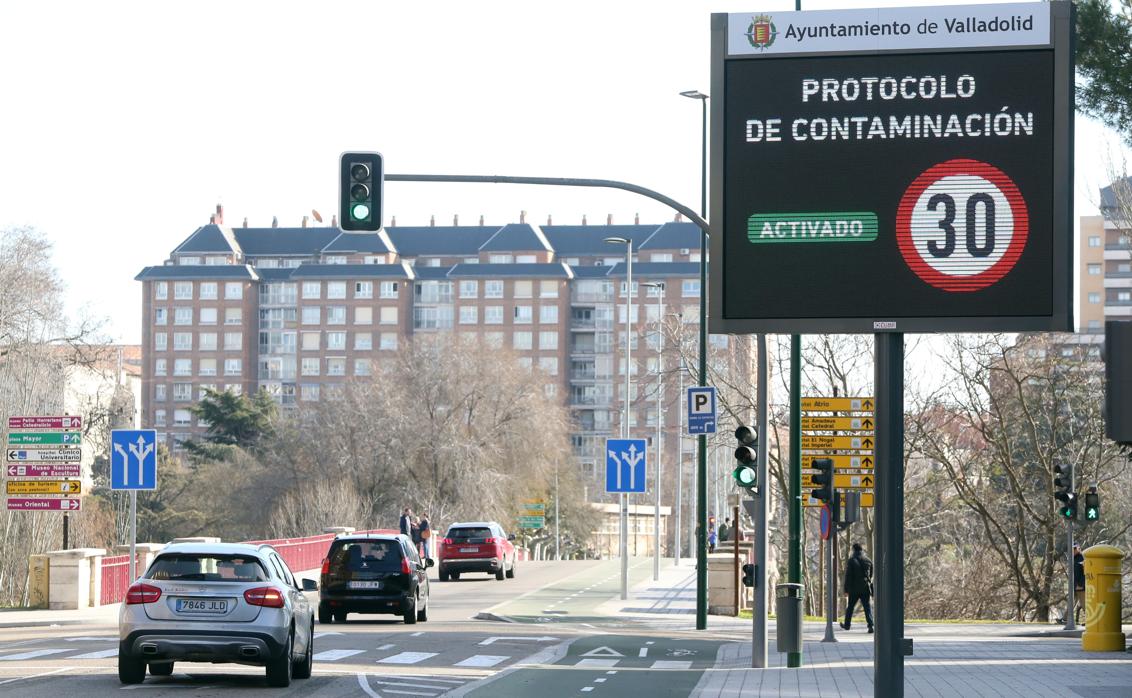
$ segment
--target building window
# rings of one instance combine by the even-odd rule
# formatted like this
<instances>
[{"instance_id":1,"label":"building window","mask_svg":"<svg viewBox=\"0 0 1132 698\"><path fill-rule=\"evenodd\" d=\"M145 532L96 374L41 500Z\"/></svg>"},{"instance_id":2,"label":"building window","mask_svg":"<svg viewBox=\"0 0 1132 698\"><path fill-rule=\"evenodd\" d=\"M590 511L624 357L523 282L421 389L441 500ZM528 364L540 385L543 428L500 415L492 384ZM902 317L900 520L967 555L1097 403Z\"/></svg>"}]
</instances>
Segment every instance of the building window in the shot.
<instances>
[{"instance_id":1,"label":"building window","mask_svg":"<svg viewBox=\"0 0 1132 698\"><path fill-rule=\"evenodd\" d=\"M533 294L533 282L528 280L516 280L513 284L513 298L531 298Z\"/></svg>"},{"instance_id":2,"label":"building window","mask_svg":"<svg viewBox=\"0 0 1132 698\"><path fill-rule=\"evenodd\" d=\"M173 383L173 400L179 402L186 402L192 400L192 383Z\"/></svg>"},{"instance_id":3,"label":"building window","mask_svg":"<svg viewBox=\"0 0 1132 698\"><path fill-rule=\"evenodd\" d=\"M1088 302L1094 304L1100 304L1100 292L1089 292L1088 295Z\"/></svg>"},{"instance_id":4,"label":"building window","mask_svg":"<svg viewBox=\"0 0 1132 698\"><path fill-rule=\"evenodd\" d=\"M364 307L355 307L355 317L354 324L359 325L368 325L372 324L373 318L373 308L368 306Z\"/></svg>"},{"instance_id":5,"label":"building window","mask_svg":"<svg viewBox=\"0 0 1132 698\"><path fill-rule=\"evenodd\" d=\"M394 281L383 281L385 282L380 282L379 291L380 298L385 299L395 299L398 297L399 283Z\"/></svg>"},{"instance_id":6,"label":"building window","mask_svg":"<svg viewBox=\"0 0 1132 698\"><path fill-rule=\"evenodd\" d=\"M162 325L162 326L167 324L167 308L155 308L155 325Z\"/></svg>"},{"instance_id":7,"label":"building window","mask_svg":"<svg viewBox=\"0 0 1132 698\"><path fill-rule=\"evenodd\" d=\"M1101 324L1099 320L1088 320L1088 330L1101 330Z\"/></svg>"},{"instance_id":8,"label":"building window","mask_svg":"<svg viewBox=\"0 0 1132 698\"><path fill-rule=\"evenodd\" d=\"M558 322L558 307L553 305L544 305L540 307L540 318L539 322L542 324L553 324Z\"/></svg>"},{"instance_id":9,"label":"building window","mask_svg":"<svg viewBox=\"0 0 1132 698\"><path fill-rule=\"evenodd\" d=\"M321 295L321 282L315 281L306 281L302 283L302 297L304 300L309 299L320 299Z\"/></svg>"},{"instance_id":10,"label":"building window","mask_svg":"<svg viewBox=\"0 0 1132 698\"><path fill-rule=\"evenodd\" d=\"M447 330L452 328L453 320L453 311L451 305L441 307L417 307L413 309L413 328L420 330Z\"/></svg>"},{"instance_id":11,"label":"building window","mask_svg":"<svg viewBox=\"0 0 1132 698\"><path fill-rule=\"evenodd\" d=\"M157 409L159 410L155 410L154 425L157 426L165 426L166 422L166 410L162 409Z\"/></svg>"},{"instance_id":12,"label":"building window","mask_svg":"<svg viewBox=\"0 0 1132 698\"><path fill-rule=\"evenodd\" d=\"M493 325L503 323L503 306L486 306L484 309L484 324Z\"/></svg>"},{"instance_id":13,"label":"building window","mask_svg":"<svg viewBox=\"0 0 1132 698\"><path fill-rule=\"evenodd\" d=\"M243 282L227 282L225 285L225 299L232 300L238 300L243 298Z\"/></svg>"},{"instance_id":14,"label":"building window","mask_svg":"<svg viewBox=\"0 0 1132 698\"><path fill-rule=\"evenodd\" d=\"M379 349L385 351L395 351L398 346L398 337L397 333L384 332L380 334L379 343Z\"/></svg>"},{"instance_id":15,"label":"building window","mask_svg":"<svg viewBox=\"0 0 1132 698\"><path fill-rule=\"evenodd\" d=\"M1101 240L1100 236L1089 236L1088 241L1088 246L1091 248L1097 248L1101 247Z\"/></svg>"},{"instance_id":16,"label":"building window","mask_svg":"<svg viewBox=\"0 0 1132 698\"><path fill-rule=\"evenodd\" d=\"M345 306L327 306L327 315L326 324L331 325L341 325L346 323L346 310Z\"/></svg>"},{"instance_id":17,"label":"building window","mask_svg":"<svg viewBox=\"0 0 1132 698\"><path fill-rule=\"evenodd\" d=\"M167 384L158 384L154 386L154 397L155 401L160 402L166 401L167 397Z\"/></svg>"},{"instance_id":18,"label":"building window","mask_svg":"<svg viewBox=\"0 0 1132 698\"><path fill-rule=\"evenodd\" d=\"M155 282L154 285L155 299L160 300L168 300L168 283L163 281L160 282Z\"/></svg>"},{"instance_id":19,"label":"building window","mask_svg":"<svg viewBox=\"0 0 1132 698\"><path fill-rule=\"evenodd\" d=\"M1089 275L1101 275L1101 264L1097 263L1091 263L1087 265L1087 271Z\"/></svg>"},{"instance_id":20,"label":"building window","mask_svg":"<svg viewBox=\"0 0 1132 698\"><path fill-rule=\"evenodd\" d=\"M306 376L318 376L320 373L320 358L303 358L301 361L301 375Z\"/></svg>"},{"instance_id":21,"label":"building window","mask_svg":"<svg viewBox=\"0 0 1132 698\"><path fill-rule=\"evenodd\" d=\"M1118 291L1116 295L1116 300L1119 302L1127 302L1132 300L1132 292L1128 291Z\"/></svg>"},{"instance_id":22,"label":"building window","mask_svg":"<svg viewBox=\"0 0 1132 698\"><path fill-rule=\"evenodd\" d=\"M503 280L486 280L484 283L484 298L503 298Z\"/></svg>"},{"instance_id":23,"label":"building window","mask_svg":"<svg viewBox=\"0 0 1132 698\"><path fill-rule=\"evenodd\" d=\"M174 334L174 351L187 351L192 349L192 340L193 334L190 332L179 332Z\"/></svg>"},{"instance_id":24,"label":"building window","mask_svg":"<svg viewBox=\"0 0 1132 698\"><path fill-rule=\"evenodd\" d=\"M346 282L327 282L327 299L346 299Z\"/></svg>"},{"instance_id":25,"label":"building window","mask_svg":"<svg viewBox=\"0 0 1132 698\"><path fill-rule=\"evenodd\" d=\"M167 334L164 332L158 332L154 334L154 347L155 351L163 351L167 350Z\"/></svg>"},{"instance_id":26,"label":"building window","mask_svg":"<svg viewBox=\"0 0 1132 698\"><path fill-rule=\"evenodd\" d=\"M690 280L686 279L682 281L682 287L681 289L682 297L700 297L700 283L698 279L694 279Z\"/></svg>"},{"instance_id":27,"label":"building window","mask_svg":"<svg viewBox=\"0 0 1132 698\"><path fill-rule=\"evenodd\" d=\"M532 264L536 263L537 259L536 255L531 255L516 255L516 263L521 264Z\"/></svg>"},{"instance_id":28,"label":"building window","mask_svg":"<svg viewBox=\"0 0 1132 698\"><path fill-rule=\"evenodd\" d=\"M459 310L459 323L463 325L478 323L478 307L474 306L461 306Z\"/></svg>"},{"instance_id":29,"label":"building window","mask_svg":"<svg viewBox=\"0 0 1132 698\"><path fill-rule=\"evenodd\" d=\"M513 348L517 350L532 350L532 343L533 333L529 332L515 332L513 335Z\"/></svg>"},{"instance_id":30,"label":"building window","mask_svg":"<svg viewBox=\"0 0 1132 698\"><path fill-rule=\"evenodd\" d=\"M174 309L174 325L192 325L193 309L190 307L178 307Z\"/></svg>"},{"instance_id":31,"label":"building window","mask_svg":"<svg viewBox=\"0 0 1132 698\"><path fill-rule=\"evenodd\" d=\"M558 333L551 331L544 331L539 333L539 350L557 350L558 346Z\"/></svg>"},{"instance_id":32,"label":"building window","mask_svg":"<svg viewBox=\"0 0 1132 698\"><path fill-rule=\"evenodd\" d=\"M532 306L522 306L518 305L514 307L513 318L513 322L516 324L531 324L533 317L533 310Z\"/></svg>"},{"instance_id":33,"label":"building window","mask_svg":"<svg viewBox=\"0 0 1132 698\"><path fill-rule=\"evenodd\" d=\"M224 351L237 351L242 349L242 332L224 332Z\"/></svg>"},{"instance_id":34,"label":"building window","mask_svg":"<svg viewBox=\"0 0 1132 698\"><path fill-rule=\"evenodd\" d=\"M538 365L540 369L549 375L554 376L558 375L558 359L555 357L540 357L538 360Z\"/></svg>"},{"instance_id":35,"label":"building window","mask_svg":"<svg viewBox=\"0 0 1132 698\"><path fill-rule=\"evenodd\" d=\"M354 376L368 376L372 375L371 360L367 358L362 358L360 359L355 359L354 364Z\"/></svg>"},{"instance_id":36,"label":"building window","mask_svg":"<svg viewBox=\"0 0 1132 698\"><path fill-rule=\"evenodd\" d=\"M343 265L347 264L347 256L341 255L332 255L325 257L325 263L329 265Z\"/></svg>"},{"instance_id":37,"label":"building window","mask_svg":"<svg viewBox=\"0 0 1132 698\"><path fill-rule=\"evenodd\" d=\"M321 323L321 306L303 306L301 310L301 320L303 325L317 325Z\"/></svg>"},{"instance_id":38,"label":"building window","mask_svg":"<svg viewBox=\"0 0 1132 698\"><path fill-rule=\"evenodd\" d=\"M165 376L167 373L167 360L163 358L155 359L155 367L154 372L156 376Z\"/></svg>"},{"instance_id":39,"label":"building window","mask_svg":"<svg viewBox=\"0 0 1132 698\"><path fill-rule=\"evenodd\" d=\"M242 360L237 358L225 359L224 367L225 375L242 375Z\"/></svg>"},{"instance_id":40,"label":"building window","mask_svg":"<svg viewBox=\"0 0 1132 698\"><path fill-rule=\"evenodd\" d=\"M327 350L345 350L346 346L346 332L336 331L326 333L327 341Z\"/></svg>"},{"instance_id":41,"label":"building window","mask_svg":"<svg viewBox=\"0 0 1132 698\"><path fill-rule=\"evenodd\" d=\"M217 322L217 315L218 311L217 308L211 307L213 308L201 308L199 321L201 325L215 325Z\"/></svg>"},{"instance_id":42,"label":"building window","mask_svg":"<svg viewBox=\"0 0 1132 698\"><path fill-rule=\"evenodd\" d=\"M559 282L552 280L542 280L540 283L540 298L557 298L558 296Z\"/></svg>"},{"instance_id":43,"label":"building window","mask_svg":"<svg viewBox=\"0 0 1132 698\"><path fill-rule=\"evenodd\" d=\"M217 333L200 333L198 336L198 348L202 351L215 351L217 348Z\"/></svg>"},{"instance_id":44,"label":"building window","mask_svg":"<svg viewBox=\"0 0 1132 698\"><path fill-rule=\"evenodd\" d=\"M360 281L355 283L354 298L369 299L373 298L373 282L369 281Z\"/></svg>"},{"instance_id":45,"label":"building window","mask_svg":"<svg viewBox=\"0 0 1132 698\"><path fill-rule=\"evenodd\" d=\"M626 296L626 282L622 281L619 285L619 289L620 297L625 298ZM634 281L632 285L632 292L633 298L637 296L639 292L639 282Z\"/></svg>"},{"instance_id":46,"label":"building window","mask_svg":"<svg viewBox=\"0 0 1132 698\"><path fill-rule=\"evenodd\" d=\"M459 297L462 299L474 299L478 297L478 281L474 280L461 280L459 283Z\"/></svg>"},{"instance_id":47,"label":"building window","mask_svg":"<svg viewBox=\"0 0 1132 698\"><path fill-rule=\"evenodd\" d=\"M513 256L509 254L491 254L489 256L488 263L493 264L511 264L514 260Z\"/></svg>"},{"instance_id":48,"label":"building window","mask_svg":"<svg viewBox=\"0 0 1132 698\"><path fill-rule=\"evenodd\" d=\"M305 351L318 351L320 348L320 332L314 331L316 332L302 332L302 343L301 348Z\"/></svg>"},{"instance_id":49,"label":"building window","mask_svg":"<svg viewBox=\"0 0 1132 698\"><path fill-rule=\"evenodd\" d=\"M242 325L242 308L225 308L225 325Z\"/></svg>"},{"instance_id":50,"label":"building window","mask_svg":"<svg viewBox=\"0 0 1132 698\"><path fill-rule=\"evenodd\" d=\"M368 332L359 332L354 334L354 349L364 351L372 350L372 333Z\"/></svg>"},{"instance_id":51,"label":"building window","mask_svg":"<svg viewBox=\"0 0 1132 698\"><path fill-rule=\"evenodd\" d=\"M191 300L193 297L193 286L192 282L175 282L174 287L174 298L177 300Z\"/></svg>"},{"instance_id":52,"label":"building window","mask_svg":"<svg viewBox=\"0 0 1132 698\"><path fill-rule=\"evenodd\" d=\"M665 285L662 281L658 283L660 284L655 286L651 285L647 287L646 297L653 298L662 297L665 289Z\"/></svg>"},{"instance_id":53,"label":"building window","mask_svg":"<svg viewBox=\"0 0 1132 698\"><path fill-rule=\"evenodd\" d=\"M394 325L398 323L398 308L395 306L388 306L380 308L379 322L384 325Z\"/></svg>"},{"instance_id":54,"label":"building window","mask_svg":"<svg viewBox=\"0 0 1132 698\"><path fill-rule=\"evenodd\" d=\"M304 401L318 401L320 396L320 386L317 384L302 384L300 387L300 399Z\"/></svg>"},{"instance_id":55,"label":"building window","mask_svg":"<svg viewBox=\"0 0 1132 698\"><path fill-rule=\"evenodd\" d=\"M198 375L203 376L213 376L217 375L217 362L215 358L199 359Z\"/></svg>"},{"instance_id":56,"label":"building window","mask_svg":"<svg viewBox=\"0 0 1132 698\"><path fill-rule=\"evenodd\" d=\"M199 298L202 300L216 300L218 292L218 284L215 282L201 282L199 290Z\"/></svg>"},{"instance_id":57,"label":"building window","mask_svg":"<svg viewBox=\"0 0 1132 698\"><path fill-rule=\"evenodd\" d=\"M364 258L364 264L386 264L386 257L383 255L365 255Z\"/></svg>"},{"instance_id":58,"label":"building window","mask_svg":"<svg viewBox=\"0 0 1132 698\"><path fill-rule=\"evenodd\" d=\"M440 303L451 303L453 299L453 282L447 281L424 281L416 283L414 287L415 299L417 303L431 304Z\"/></svg>"},{"instance_id":59,"label":"building window","mask_svg":"<svg viewBox=\"0 0 1132 698\"><path fill-rule=\"evenodd\" d=\"M327 376L345 376L345 358L327 358Z\"/></svg>"}]
</instances>

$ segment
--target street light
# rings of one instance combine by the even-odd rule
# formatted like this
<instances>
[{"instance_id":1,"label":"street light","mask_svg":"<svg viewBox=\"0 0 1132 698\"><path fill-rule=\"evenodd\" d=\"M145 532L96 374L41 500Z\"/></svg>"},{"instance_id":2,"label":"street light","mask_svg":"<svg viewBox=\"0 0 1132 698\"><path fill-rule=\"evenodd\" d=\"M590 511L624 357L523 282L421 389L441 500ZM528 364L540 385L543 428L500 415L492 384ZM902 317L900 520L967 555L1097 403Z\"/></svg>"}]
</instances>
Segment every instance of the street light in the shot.
<instances>
[{"instance_id":1,"label":"street light","mask_svg":"<svg viewBox=\"0 0 1132 698\"><path fill-rule=\"evenodd\" d=\"M623 413L621 435L624 439L629 439L630 392L631 370L631 338L632 292L632 240L628 238L612 236L604 238L605 243L626 245L626 295L627 299L626 312L625 359L625 382L623 398ZM627 599L628 565L628 517L627 494L620 493L620 509L621 513L620 528L621 585L620 596L622 600Z\"/></svg>"},{"instance_id":2,"label":"street light","mask_svg":"<svg viewBox=\"0 0 1132 698\"><path fill-rule=\"evenodd\" d=\"M698 437L697 470L697 597L696 628L700 630L706 629L707 605L707 562L706 435L701 433ZM707 386L707 231L701 231L700 242L700 355L699 360L700 386ZM707 95L696 90L689 90L679 93L684 97L701 100L702 109L701 184L701 217L707 219L707 181L706 177L707 155Z\"/></svg>"},{"instance_id":3,"label":"street light","mask_svg":"<svg viewBox=\"0 0 1132 698\"><path fill-rule=\"evenodd\" d=\"M663 416L662 351L663 295L666 284L659 282L649 282L642 285L655 291L656 305L656 320L657 324L656 343L657 358L656 373L657 436L656 457L654 524L654 558L653 575L654 581L659 581L659 574L661 553L660 536L660 515L662 470Z\"/></svg>"}]
</instances>

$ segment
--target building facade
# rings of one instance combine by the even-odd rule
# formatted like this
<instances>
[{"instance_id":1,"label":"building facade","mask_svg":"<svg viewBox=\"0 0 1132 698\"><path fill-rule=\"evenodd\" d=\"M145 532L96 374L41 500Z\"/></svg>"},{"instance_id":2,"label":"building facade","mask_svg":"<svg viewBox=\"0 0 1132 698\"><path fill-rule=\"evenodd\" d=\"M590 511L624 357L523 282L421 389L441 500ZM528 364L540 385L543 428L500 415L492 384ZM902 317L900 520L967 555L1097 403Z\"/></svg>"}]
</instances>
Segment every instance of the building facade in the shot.
<instances>
[{"instance_id":1,"label":"building facade","mask_svg":"<svg viewBox=\"0 0 1132 698\"><path fill-rule=\"evenodd\" d=\"M1132 320L1132 178L1120 180L1100 190L1100 215L1080 217L1079 263L1079 332L1095 334L1103 333L1105 320Z\"/></svg>"}]
</instances>

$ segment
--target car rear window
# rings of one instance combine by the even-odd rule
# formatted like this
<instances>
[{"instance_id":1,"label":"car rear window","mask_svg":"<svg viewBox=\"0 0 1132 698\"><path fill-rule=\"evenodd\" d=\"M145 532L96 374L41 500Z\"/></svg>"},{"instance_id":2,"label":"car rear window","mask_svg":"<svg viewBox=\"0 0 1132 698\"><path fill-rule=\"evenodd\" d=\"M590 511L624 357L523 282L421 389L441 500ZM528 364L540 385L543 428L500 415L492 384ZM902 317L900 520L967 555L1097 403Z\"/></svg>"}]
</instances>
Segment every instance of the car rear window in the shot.
<instances>
[{"instance_id":1,"label":"car rear window","mask_svg":"<svg viewBox=\"0 0 1132 698\"><path fill-rule=\"evenodd\" d=\"M484 539L493 535L491 529L487 527L463 527L459 528L450 528L446 537L458 541L462 541L474 539Z\"/></svg>"},{"instance_id":2,"label":"car rear window","mask_svg":"<svg viewBox=\"0 0 1132 698\"><path fill-rule=\"evenodd\" d=\"M399 542L392 540L355 540L351 541L338 541L333 545L329 555L331 574L338 575L355 572L385 572L401 570L402 551Z\"/></svg>"},{"instance_id":3,"label":"car rear window","mask_svg":"<svg viewBox=\"0 0 1132 698\"><path fill-rule=\"evenodd\" d=\"M258 559L250 556L197 553L177 553L171 554L159 555L152 564L147 575L148 579L172 581L249 582L268 581L269 575Z\"/></svg>"}]
</instances>

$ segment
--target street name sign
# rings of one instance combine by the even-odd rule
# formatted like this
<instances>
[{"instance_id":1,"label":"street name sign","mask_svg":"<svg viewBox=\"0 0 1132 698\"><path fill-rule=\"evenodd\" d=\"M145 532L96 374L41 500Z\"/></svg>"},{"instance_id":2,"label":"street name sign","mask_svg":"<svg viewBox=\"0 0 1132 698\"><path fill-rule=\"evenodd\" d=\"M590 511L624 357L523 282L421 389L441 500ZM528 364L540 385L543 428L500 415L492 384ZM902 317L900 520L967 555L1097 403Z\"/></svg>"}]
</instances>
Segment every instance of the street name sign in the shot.
<instances>
[{"instance_id":1,"label":"street name sign","mask_svg":"<svg viewBox=\"0 0 1132 698\"><path fill-rule=\"evenodd\" d=\"M82 418L78 416L66 415L62 416L14 416L8 418L8 431L23 430L79 430L82 426Z\"/></svg>"},{"instance_id":2,"label":"street name sign","mask_svg":"<svg viewBox=\"0 0 1132 698\"><path fill-rule=\"evenodd\" d=\"M36 445L59 446L81 446L81 432L63 432L12 432L8 434L8 446L31 446Z\"/></svg>"},{"instance_id":3,"label":"street name sign","mask_svg":"<svg viewBox=\"0 0 1132 698\"><path fill-rule=\"evenodd\" d=\"M545 527L545 517L541 516L519 516L519 528L539 529Z\"/></svg>"},{"instance_id":4,"label":"street name sign","mask_svg":"<svg viewBox=\"0 0 1132 698\"><path fill-rule=\"evenodd\" d=\"M815 459L832 459L835 470L839 470L848 468L857 469L867 469L872 470L874 463L872 454L849 455L837 454L801 454L801 463L803 468L812 468L812 461Z\"/></svg>"},{"instance_id":5,"label":"street name sign","mask_svg":"<svg viewBox=\"0 0 1132 698\"><path fill-rule=\"evenodd\" d=\"M58 448L18 449L8 448L6 452L6 458L8 462L40 463L79 463L81 459L81 448Z\"/></svg>"},{"instance_id":6,"label":"street name sign","mask_svg":"<svg viewBox=\"0 0 1132 698\"><path fill-rule=\"evenodd\" d=\"M12 511L77 511L81 509L81 498L18 498L8 497L7 502L7 510Z\"/></svg>"},{"instance_id":7,"label":"street name sign","mask_svg":"<svg viewBox=\"0 0 1132 698\"><path fill-rule=\"evenodd\" d=\"M867 450L871 452L874 446L874 439L870 436L836 436L807 434L803 433L801 437L801 448L806 449L849 450Z\"/></svg>"},{"instance_id":8,"label":"street name sign","mask_svg":"<svg viewBox=\"0 0 1132 698\"><path fill-rule=\"evenodd\" d=\"M859 417L824 417L802 416L801 421L802 430L813 431L874 431L874 421L871 416Z\"/></svg>"},{"instance_id":9,"label":"street name sign","mask_svg":"<svg viewBox=\"0 0 1132 698\"><path fill-rule=\"evenodd\" d=\"M625 493L644 492L646 483L646 439L606 439L606 493Z\"/></svg>"},{"instance_id":10,"label":"street name sign","mask_svg":"<svg viewBox=\"0 0 1132 698\"><path fill-rule=\"evenodd\" d=\"M840 412L873 412L875 408L875 400L871 397L801 397L801 411Z\"/></svg>"},{"instance_id":11,"label":"street name sign","mask_svg":"<svg viewBox=\"0 0 1132 698\"><path fill-rule=\"evenodd\" d=\"M67 464L18 464L8 463L5 472L8 477L53 478L80 478L82 474L82 465L77 463Z\"/></svg>"},{"instance_id":12,"label":"street name sign","mask_svg":"<svg viewBox=\"0 0 1132 698\"><path fill-rule=\"evenodd\" d=\"M69 496L80 495L82 491L80 480L48 480L39 479L35 480L7 480L6 485L6 495L54 495Z\"/></svg>"},{"instance_id":13,"label":"street name sign","mask_svg":"<svg viewBox=\"0 0 1132 698\"><path fill-rule=\"evenodd\" d=\"M797 12L767 10L712 15L710 134L710 331L714 333L814 333L1072 331L1073 227L1073 5L1068 1L844 9ZM763 287L783 290L772 302L750 289L753 278Z\"/></svg>"},{"instance_id":14,"label":"street name sign","mask_svg":"<svg viewBox=\"0 0 1132 698\"><path fill-rule=\"evenodd\" d=\"M863 508L872 508L874 505L874 490L860 490L860 506ZM824 502L813 497L808 493L803 493L803 506L809 508L814 508L823 506Z\"/></svg>"},{"instance_id":15,"label":"street name sign","mask_svg":"<svg viewBox=\"0 0 1132 698\"><path fill-rule=\"evenodd\" d=\"M155 490L157 477L156 456L156 430L112 430L110 459L111 465L111 490Z\"/></svg>"},{"instance_id":16,"label":"street name sign","mask_svg":"<svg viewBox=\"0 0 1132 698\"><path fill-rule=\"evenodd\" d=\"M706 387L691 387L687 389L687 409L688 427L687 434L692 435L716 433L717 413L716 388L708 386Z\"/></svg>"}]
</instances>

